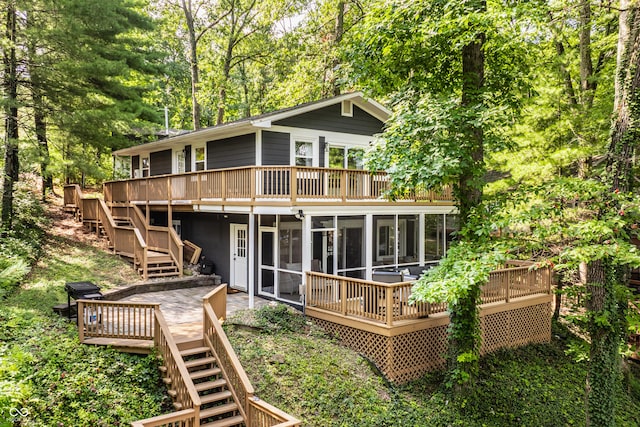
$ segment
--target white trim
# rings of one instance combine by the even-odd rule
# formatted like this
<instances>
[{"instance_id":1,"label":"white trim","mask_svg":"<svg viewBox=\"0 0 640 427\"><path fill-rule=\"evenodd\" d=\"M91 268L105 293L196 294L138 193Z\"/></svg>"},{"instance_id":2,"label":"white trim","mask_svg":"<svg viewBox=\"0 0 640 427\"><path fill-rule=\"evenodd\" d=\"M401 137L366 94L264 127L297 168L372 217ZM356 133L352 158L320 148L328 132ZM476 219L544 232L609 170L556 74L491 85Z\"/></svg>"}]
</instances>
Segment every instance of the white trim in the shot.
<instances>
[{"instance_id":1,"label":"white trim","mask_svg":"<svg viewBox=\"0 0 640 427\"><path fill-rule=\"evenodd\" d=\"M255 254L256 248L254 243L255 241L255 222L256 218L253 213L249 213L248 223L247 260L248 267L247 278L247 285L249 297L249 308L253 309L255 305Z\"/></svg>"},{"instance_id":2,"label":"white trim","mask_svg":"<svg viewBox=\"0 0 640 427\"><path fill-rule=\"evenodd\" d=\"M262 166L262 131L263 130L259 129L255 132L255 162L256 166Z\"/></svg>"},{"instance_id":3,"label":"white trim","mask_svg":"<svg viewBox=\"0 0 640 427\"><path fill-rule=\"evenodd\" d=\"M350 100L343 100L341 103L341 115L344 117L353 117L353 102Z\"/></svg>"},{"instance_id":4,"label":"white trim","mask_svg":"<svg viewBox=\"0 0 640 427\"><path fill-rule=\"evenodd\" d=\"M367 280L372 280L373 262L373 251L370 249L373 248L373 232L368 232L373 230L373 214L365 214L365 252L366 250L365 259L365 267L366 265L365 278ZM337 222L337 217L335 221Z\"/></svg>"},{"instance_id":5,"label":"white trim","mask_svg":"<svg viewBox=\"0 0 640 427\"><path fill-rule=\"evenodd\" d=\"M301 128L286 126L273 126L270 131L290 134L290 137L296 136L298 137L312 139L317 141L320 136L325 136L325 143L333 142L337 144L344 144L352 146L358 146L367 147L376 139L375 136L351 134L347 133Z\"/></svg>"},{"instance_id":6,"label":"white trim","mask_svg":"<svg viewBox=\"0 0 640 427\"><path fill-rule=\"evenodd\" d=\"M207 170L207 146L206 141L202 143L192 145L191 152L192 152L191 159L191 172L197 172ZM198 171L196 167L197 157L197 150L201 147L204 151L203 169Z\"/></svg>"},{"instance_id":7,"label":"white trim","mask_svg":"<svg viewBox=\"0 0 640 427\"><path fill-rule=\"evenodd\" d=\"M318 167L319 157L318 140L319 139L292 133L290 136L290 166L296 166L297 155L296 154L296 142L306 143L310 143L312 152L311 157L312 162L311 167Z\"/></svg>"},{"instance_id":8,"label":"white trim","mask_svg":"<svg viewBox=\"0 0 640 427\"><path fill-rule=\"evenodd\" d=\"M229 277L229 286L235 289L238 289L246 292L249 286L248 282L249 280L248 270L250 270L249 257L248 225L240 223L229 223L230 242L229 251L230 258L229 260L230 264ZM236 282L235 271L236 267L235 264L235 256L234 252L236 241L236 235L235 231L239 229L243 229L246 231L245 254L246 266L247 270L245 273L245 277L247 281L244 285L244 287L238 286Z\"/></svg>"}]
</instances>

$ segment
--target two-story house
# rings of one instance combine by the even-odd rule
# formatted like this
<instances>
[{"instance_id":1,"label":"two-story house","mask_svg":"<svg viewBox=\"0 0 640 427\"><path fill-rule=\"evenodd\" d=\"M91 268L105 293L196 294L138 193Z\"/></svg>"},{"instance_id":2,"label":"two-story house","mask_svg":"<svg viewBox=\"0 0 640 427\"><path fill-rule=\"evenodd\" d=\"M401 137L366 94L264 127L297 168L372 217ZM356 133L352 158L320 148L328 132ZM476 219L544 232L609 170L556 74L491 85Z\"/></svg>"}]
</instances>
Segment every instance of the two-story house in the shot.
<instances>
[{"instance_id":1,"label":"two-story house","mask_svg":"<svg viewBox=\"0 0 640 427\"><path fill-rule=\"evenodd\" d=\"M404 200L390 201L384 197L389 177L383 172L363 171L364 154L382 130L390 113L384 106L358 93L351 93L236 121L116 151L114 155L117 168L129 178L105 183L105 201L112 205L137 204L150 225L173 226L182 240L189 240L202 248L202 254L215 264L215 271L231 288L300 305L306 270L370 280L377 269L400 270L429 264L439 259L446 249L457 223L450 192L421 192L407 196Z\"/></svg>"}]
</instances>

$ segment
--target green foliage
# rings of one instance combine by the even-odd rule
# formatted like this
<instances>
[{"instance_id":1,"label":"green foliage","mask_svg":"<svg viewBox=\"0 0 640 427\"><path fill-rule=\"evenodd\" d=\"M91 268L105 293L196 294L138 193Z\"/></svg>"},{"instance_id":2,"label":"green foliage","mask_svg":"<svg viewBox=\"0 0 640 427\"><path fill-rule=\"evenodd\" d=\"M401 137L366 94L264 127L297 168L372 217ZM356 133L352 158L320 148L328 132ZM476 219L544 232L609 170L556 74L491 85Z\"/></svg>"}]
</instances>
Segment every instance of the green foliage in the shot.
<instances>
[{"instance_id":1,"label":"green foliage","mask_svg":"<svg viewBox=\"0 0 640 427\"><path fill-rule=\"evenodd\" d=\"M146 357L128 355L105 348L79 345L76 326L53 312L52 307L66 300L64 281L92 280L107 290L122 281L132 281L138 279L130 267L116 257L90 246L75 244L64 238L45 237L42 230L33 230L34 224L43 224L44 215L34 195L21 195L17 199L23 208L19 212L20 221L10 239L2 239L0 261L17 259L32 268L30 275L16 279L22 288L6 293L0 308L0 426L13 425L10 408L26 408L30 414L24 419L14 421L23 425L53 426L60 425L124 425L136 420L170 411L168 398L157 368L158 360L153 355ZM35 248L31 256L25 252L30 248ZM130 275L123 278L124 268ZM26 228L19 224L30 224Z\"/></svg>"},{"instance_id":2,"label":"green foliage","mask_svg":"<svg viewBox=\"0 0 640 427\"><path fill-rule=\"evenodd\" d=\"M43 209L36 195L27 189L23 183L17 185L14 194L14 210L13 225L11 229L4 232L4 236L0 241L0 300L4 299L21 281L30 271L30 267L40 254L42 241L44 236L43 229L47 223L43 214Z\"/></svg>"},{"instance_id":3,"label":"green foliage","mask_svg":"<svg viewBox=\"0 0 640 427\"><path fill-rule=\"evenodd\" d=\"M305 328L306 324L305 320L299 312L284 304L278 304L274 306L268 305L259 308L255 310L256 327L260 328L267 333L290 333Z\"/></svg>"},{"instance_id":4,"label":"green foliage","mask_svg":"<svg viewBox=\"0 0 640 427\"><path fill-rule=\"evenodd\" d=\"M381 380L362 358L320 334L309 334L306 329L284 334L267 335L250 329L225 326L228 335L259 397L300 418L304 426L461 426L470 427L493 426L584 426L584 381L588 364L577 362L565 353L568 344L581 341L554 323L553 342L547 345L534 345L497 352L482 358L474 387L463 399L452 401L442 373L430 374L419 380L402 386L394 386ZM613 392L617 398L615 418L619 425L636 425L640 423L638 402L619 383ZM638 380L634 373L629 379Z\"/></svg>"}]
</instances>

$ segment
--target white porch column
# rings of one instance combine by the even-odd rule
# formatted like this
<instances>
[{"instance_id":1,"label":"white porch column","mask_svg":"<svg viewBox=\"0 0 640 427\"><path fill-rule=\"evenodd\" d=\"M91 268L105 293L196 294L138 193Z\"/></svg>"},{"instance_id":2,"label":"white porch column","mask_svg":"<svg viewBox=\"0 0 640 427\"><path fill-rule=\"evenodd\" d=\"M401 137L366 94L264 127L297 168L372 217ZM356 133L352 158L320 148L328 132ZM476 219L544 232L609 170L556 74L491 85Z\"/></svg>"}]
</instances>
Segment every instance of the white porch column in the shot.
<instances>
[{"instance_id":1,"label":"white porch column","mask_svg":"<svg viewBox=\"0 0 640 427\"><path fill-rule=\"evenodd\" d=\"M306 276L305 272L311 270L312 248L311 216L307 214L302 219L302 270L302 285L306 288ZM302 303L306 302L303 299Z\"/></svg>"},{"instance_id":2,"label":"white porch column","mask_svg":"<svg viewBox=\"0 0 640 427\"><path fill-rule=\"evenodd\" d=\"M255 214L253 212L249 213L248 228L248 240L249 244L248 257L248 284L249 304L249 308L253 310L255 303L255 278L256 258L255 253L258 246L255 229Z\"/></svg>"},{"instance_id":3,"label":"white porch column","mask_svg":"<svg viewBox=\"0 0 640 427\"><path fill-rule=\"evenodd\" d=\"M419 240L418 238L419 244L419 265L424 265L426 253L425 252L425 213L421 213L419 216Z\"/></svg>"},{"instance_id":4,"label":"white porch column","mask_svg":"<svg viewBox=\"0 0 640 427\"><path fill-rule=\"evenodd\" d=\"M366 280L372 280L373 254L374 243L373 240L374 233L373 226L373 214L365 214L365 225L364 229L365 237L365 248L364 246L365 254Z\"/></svg>"}]
</instances>

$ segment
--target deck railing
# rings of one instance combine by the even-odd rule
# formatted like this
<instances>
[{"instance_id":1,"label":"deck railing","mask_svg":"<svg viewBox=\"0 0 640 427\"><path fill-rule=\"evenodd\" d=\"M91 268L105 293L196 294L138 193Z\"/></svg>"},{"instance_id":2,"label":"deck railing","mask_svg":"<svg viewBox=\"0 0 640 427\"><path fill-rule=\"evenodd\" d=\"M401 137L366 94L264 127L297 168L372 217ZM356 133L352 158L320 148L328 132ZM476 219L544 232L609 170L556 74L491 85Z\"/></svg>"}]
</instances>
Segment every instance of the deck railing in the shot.
<instances>
[{"instance_id":1,"label":"deck railing","mask_svg":"<svg viewBox=\"0 0 640 427\"><path fill-rule=\"evenodd\" d=\"M260 201L287 200L292 202L302 199L308 200L340 202L371 200L384 200L385 193L391 188L387 173L356 170L287 166L255 166L238 168L212 170L173 175L166 175L108 182L104 184L105 201L114 203L143 202L184 202L241 200ZM405 195L403 200L426 201L452 201L451 189L447 187L440 192L430 191L423 191Z\"/></svg>"},{"instance_id":2,"label":"deck railing","mask_svg":"<svg viewBox=\"0 0 640 427\"><path fill-rule=\"evenodd\" d=\"M176 427L180 426L189 427L196 426L196 409L187 409L142 420L132 422L131 427Z\"/></svg>"},{"instance_id":3,"label":"deck railing","mask_svg":"<svg viewBox=\"0 0 640 427\"><path fill-rule=\"evenodd\" d=\"M383 283L307 271L306 275L307 291L307 305L339 314L343 317L357 318L391 326L397 321L423 318L439 313L446 313L447 307L445 303L434 304L424 303L408 304L413 282ZM551 293L552 273L551 268L545 267L535 269L529 265L498 269L491 272L488 283L483 286L481 292L482 303L509 302L513 299L533 295Z\"/></svg>"},{"instance_id":4,"label":"deck railing","mask_svg":"<svg viewBox=\"0 0 640 427\"><path fill-rule=\"evenodd\" d=\"M185 414L194 424L199 426L201 401L197 391L175 341L167 324L162 313L158 311L155 317L155 337L154 342L163 361L163 364L166 369L166 377L170 379L172 389L176 391L174 399L174 405L177 404L180 410L189 409L195 410L192 414Z\"/></svg>"},{"instance_id":5,"label":"deck railing","mask_svg":"<svg viewBox=\"0 0 640 427\"><path fill-rule=\"evenodd\" d=\"M77 304L79 340L83 343L86 338L113 338L139 340L153 340L155 332L154 316L158 311L159 305L146 303L132 303L116 301L92 300L85 300L79 299Z\"/></svg>"},{"instance_id":6,"label":"deck railing","mask_svg":"<svg viewBox=\"0 0 640 427\"><path fill-rule=\"evenodd\" d=\"M226 300L226 286L220 286L203 298L203 336L205 343L210 349L218 361L219 366L227 382L241 413L245 419L247 427L298 426L302 424L288 414L258 399L254 394L254 390L218 319L224 316L213 309L222 306L221 299Z\"/></svg>"}]
</instances>

